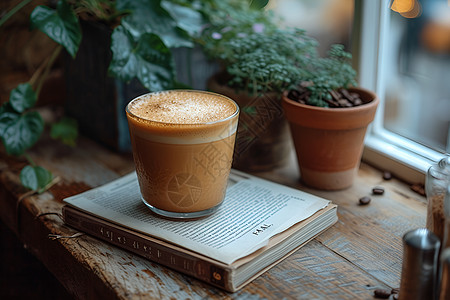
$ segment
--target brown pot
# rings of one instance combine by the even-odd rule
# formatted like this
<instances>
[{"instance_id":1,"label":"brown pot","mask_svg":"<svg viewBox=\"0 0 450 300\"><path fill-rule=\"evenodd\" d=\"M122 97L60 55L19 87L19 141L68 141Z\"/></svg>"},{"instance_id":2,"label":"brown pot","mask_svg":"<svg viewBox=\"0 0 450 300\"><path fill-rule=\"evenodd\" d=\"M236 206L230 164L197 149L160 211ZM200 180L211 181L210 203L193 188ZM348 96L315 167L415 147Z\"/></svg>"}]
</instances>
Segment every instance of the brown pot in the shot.
<instances>
[{"instance_id":1,"label":"brown pot","mask_svg":"<svg viewBox=\"0 0 450 300\"><path fill-rule=\"evenodd\" d=\"M220 83L219 75L214 75L208 82L208 89L212 91L229 97L235 101L240 107L240 113L233 162L233 168L248 171L269 171L286 165L289 160L290 152L292 148L290 143L289 128L281 106L281 96L275 93L271 93L255 96L248 95L246 92L235 92L235 90L225 85Z\"/></svg>"},{"instance_id":2,"label":"brown pot","mask_svg":"<svg viewBox=\"0 0 450 300\"><path fill-rule=\"evenodd\" d=\"M312 187L327 190L335 190L347 188L351 186L358 169L362 153L365 134L368 125L373 121L379 100L373 92L360 88L354 88L349 90L359 93L364 105L348 108L324 108L301 104L288 98L286 92L282 98L282 103L286 117L290 124L291 133L296 151L302 181Z\"/></svg>"}]
</instances>

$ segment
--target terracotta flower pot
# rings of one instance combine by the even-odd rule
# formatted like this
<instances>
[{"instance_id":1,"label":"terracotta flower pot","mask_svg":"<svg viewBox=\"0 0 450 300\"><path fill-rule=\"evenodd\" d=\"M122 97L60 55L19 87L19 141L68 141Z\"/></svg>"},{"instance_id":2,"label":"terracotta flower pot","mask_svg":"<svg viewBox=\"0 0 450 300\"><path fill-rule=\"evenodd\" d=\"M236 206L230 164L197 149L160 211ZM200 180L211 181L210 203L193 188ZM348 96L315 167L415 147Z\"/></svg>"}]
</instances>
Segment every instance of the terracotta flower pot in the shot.
<instances>
[{"instance_id":1,"label":"terracotta flower pot","mask_svg":"<svg viewBox=\"0 0 450 300\"><path fill-rule=\"evenodd\" d=\"M245 92L235 92L235 90L218 81L219 74L211 77L208 83L208 89L214 92L227 96L236 101L240 108L240 113L234 154L233 159L233 168L248 171L269 171L286 165L289 160L290 152L292 148L290 142L289 127L282 108L280 95L275 93L271 93L255 96L250 96Z\"/></svg>"},{"instance_id":2,"label":"terracotta flower pot","mask_svg":"<svg viewBox=\"0 0 450 300\"><path fill-rule=\"evenodd\" d=\"M301 104L288 98L286 92L283 96L282 103L287 120L288 119L295 148L302 181L312 187L327 190L335 190L347 188L351 186L358 169L362 153L365 134L368 125L373 121L379 100L373 92L359 88L354 88L349 90L359 93L364 105L348 108L324 108Z\"/></svg>"}]
</instances>

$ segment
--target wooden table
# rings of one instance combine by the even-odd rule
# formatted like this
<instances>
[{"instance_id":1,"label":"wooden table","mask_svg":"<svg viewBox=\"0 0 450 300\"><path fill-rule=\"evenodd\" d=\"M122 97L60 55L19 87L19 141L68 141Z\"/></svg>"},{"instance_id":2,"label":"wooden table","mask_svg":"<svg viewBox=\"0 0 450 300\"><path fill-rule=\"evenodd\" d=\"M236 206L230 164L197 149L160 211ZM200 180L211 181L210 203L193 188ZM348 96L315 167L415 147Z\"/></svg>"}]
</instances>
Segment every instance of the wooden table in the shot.
<instances>
[{"instance_id":1,"label":"wooden table","mask_svg":"<svg viewBox=\"0 0 450 300\"><path fill-rule=\"evenodd\" d=\"M48 213L60 213L63 198L108 182L133 170L131 155L122 155L108 150L85 138L80 139L77 147L71 148L44 138L30 154L36 163L47 168L60 177L60 181L44 194L22 197L27 192L20 184L18 174L26 161L0 154L0 218L18 237L75 298L84 299L205 299L209 298L228 299L372 299L374 290L378 288L389 289L400 286L402 256L402 237L405 232L425 225L426 209L425 198L412 191L409 186L395 179L384 181L381 172L365 164L361 165L358 176L352 188L342 191L328 192L309 189L298 182L298 172L294 162L288 167L271 172L254 174L330 199L338 205L339 222L321 235L236 293L228 293L86 235L77 238L52 240L47 235L52 234L72 236L76 231L66 226L57 215ZM380 196L370 195L374 186L383 186L386 192ZM367 195L373 198L369 205L360 206L357 199Z\"/></svg>"}]
</instances>

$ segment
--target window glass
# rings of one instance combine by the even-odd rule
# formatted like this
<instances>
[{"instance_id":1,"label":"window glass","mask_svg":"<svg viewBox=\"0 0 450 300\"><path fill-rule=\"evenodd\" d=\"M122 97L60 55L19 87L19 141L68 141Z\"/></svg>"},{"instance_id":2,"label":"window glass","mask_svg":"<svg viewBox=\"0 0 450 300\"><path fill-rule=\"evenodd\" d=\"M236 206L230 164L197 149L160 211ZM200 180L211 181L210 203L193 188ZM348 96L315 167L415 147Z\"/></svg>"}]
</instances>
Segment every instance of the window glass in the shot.
<instances>
[{"instance_id":1,"label":"window glass","mask_svg":"<svg viewBox=\"0 0 450 300\"><path fill-rule=\"evenodd\" d=\"M345 45L347 51L350 51L350 46L351 28L353 20L353 16L354 0L271 0L267 7L283 19L283 25L300 28L306 30L307 34L315 38L320 43L319 51L322 55L326 54L332 44L337 43Z\"/></svg>"},{"instance_id":2,"label":"window glass","mask_svg":"<svg viewBox=\"0 0 450 300\"><path fill-rule=\"evenodd\" d=\"M386 57L384 57L383 71L385 84L385 95L380 95L385 99L384 112L384 128L440 152L449 152L450 148L449 133L450 117L450 0L396 0L391 3L389 29L386 48Z\"/></svg>"}]
</instances>

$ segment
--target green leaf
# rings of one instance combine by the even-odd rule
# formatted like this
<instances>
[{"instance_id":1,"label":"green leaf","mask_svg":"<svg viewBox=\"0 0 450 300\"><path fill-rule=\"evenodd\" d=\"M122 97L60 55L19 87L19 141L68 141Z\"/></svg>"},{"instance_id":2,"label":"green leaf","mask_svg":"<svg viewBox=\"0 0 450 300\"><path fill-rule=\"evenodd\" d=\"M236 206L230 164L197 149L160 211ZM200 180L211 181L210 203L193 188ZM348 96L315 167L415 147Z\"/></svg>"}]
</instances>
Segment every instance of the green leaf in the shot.
<instances>
[{"instance_id":1,"label":"green leaf","mask_svg":"<svg viewBox=\"0 0 450 300\"><path fill-rule=\"evenodd\" d=\"M159 37L154 34L146 34L142 35L138 43L135 43L130 33L122 26L118 26L114 31L112 35L112 41L111 48L113 55L109 70L113 75L125 81L128 81L135 77L139 79L143 85L151 91L156 91L166 89L173 85L175 75L173 58L171 52L164 44Z\"/></svg>"},{"instance_id":2,"label":"green leaf","mask_svg":"<svg viewBox=\"0 0 450 300\"><path fill-rule=\"evenodd\" d=\"M0 136L1 138L8 127L8 126L12 120L19 117L20 115L12 107L9 101L3 104L0 108Z\"/></svg>"},{"instance_id":3,"label":"green leaf","mask_svg":"<svg viewBox=\"0 0 450 300\"><path fill-rule=\"evenodd\" d=\"M9 102L8 102L1 107L0 118L0 136L3 141L3 137L10 126L16 122L20 118L20 114L14 111Z\"/></svg>"},{"instance_id":4,"label":"green leaf","mask_svg":"<svg viewBox=\"0 0 450 300\"><path fill-rule=\"evenodd\" d=\"M137 76L144 86L152 91L156 91L166 89L172 86L175 76L174 63L171 51L166 47L159 37L153 34L146 34L142 36L136 49L136 54L139 66Z\"/></svg>"},{"instance_id":5,"label":"green leaf","mask_svg":"<svg viewBox=\"0 0 450 300\"><path fill-rule=\"evenodd\" d=\"M109 67L109 71L114 75L125 81L129 81L136 76L137 72L137 62L136 58L133 53L134 43L132 37L129 37L126 29L122 26L118 26L112 33L111 49L113 53L112 60Z\"/></svg>"},{"instance_id":6,"label":"green leaf","mask_svg":"<svg viewBox=\"0 0 450 300\"><path fill-rule=\"evenodd\" d=\"M65 117L60 121L52 125L50 134L52 138L61 140L62 142L63 143L69 146L75 146L77 137L78 135L78 126L76 120L71 118Z\"/></svg>"},{"instance_id":7,"label":"green leaf","mask_svg":"<svg viewBox=\"0 0 450 300\"><path fill-rule=\"evenodd\" d=\"M246 106L242 108L242 112L252 116L256 115L256 108L253 106Z\"/></svg>"},{"instance_id":8,"label":"green leaf","mask_svg":"<svg viewBox=\"0 0 450 300\"><path fill-rule=\"evenodd\" d=\"M193 43L187 33L179 28L177 22L172 17L161 5L161 0L145 0L141 1L125 0L118 0L116 6L117 10L124 11L131 10L133 13L121 19L121 23L133 36L137 41L144 33L152 33L158 36L168 48L177 47L193 47ZM179 19L178 23L182 23Z\"/></svg>"},{"instance_id":9,"label":"green leaf","mask_svg":"<svg viewBox=\"0 0 450 300\"><path fill-rule=\"evenodd\" d=\"M202 17L201 13L189 7L176 4L172 1L166 1L162 0L161 5L171 16L176 22L179 27L187 32L191 35L194 35L200 32L204 23L203 17Z\"/></svg>"},{"instance_id":10,"label":"green leaf","mask_svg":"<svg viewBox=\"0 0 450 300\"><path fill-rule=\"evenodd\" d=\"M81 42L82 34L80 25L76 15L68 3L64 0L58 1L56 10L50 8L45 6L37 6L31 14L31 20L32 28L37 28L46 34L52 39L63 46L72 57L75 57Z\"/></svg>"},{"instance_id":11,"label":"green leaf","mask_svg":"<svg viewBox=\"0 0 450 300\"><path fill-rule=\"evenodd\" d=\"M39 138L44 128L44 121L38 112L31 112L21 115L9 112L5 112L0 115L0 134L7 153L14 155L20 155L35 144Z\"/></svg>"},{"instance_id":12,"label":"green leaf","mask_svg":"<svg viewBox=\"0 0 450 300\"><path fill-rule=\"evenodd\" d=\"M53 177L52 173L44 168L39 166L32 166L28 165L22 169L20 174L20 178L22 185L31 190L41 193L45 190L46 186L52 181Z\"/></svg>"},{"instance_id":13,"label":"green leaf","mask_svg":"<svg viewBox=\"0 0 450 300\"><path fill-rule=\"evenodd\" d=\"M11 91L10 95L10 99L9 99L11 106L16 112L21 113L35 105L37 98L36 94L29 83L25 83L19 85Z\"/></svg>"},{"instance_id":14,"label":"green leaf","mask_svg":"<svg viewBox=\"0 0 450 300\"><path fill-rule=\"evenodd\" d=\"M269 0L249 0L249 4L251 9L262 9L268 4Z\"/></svg>"}]
</instances>

